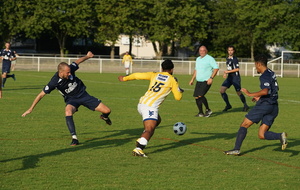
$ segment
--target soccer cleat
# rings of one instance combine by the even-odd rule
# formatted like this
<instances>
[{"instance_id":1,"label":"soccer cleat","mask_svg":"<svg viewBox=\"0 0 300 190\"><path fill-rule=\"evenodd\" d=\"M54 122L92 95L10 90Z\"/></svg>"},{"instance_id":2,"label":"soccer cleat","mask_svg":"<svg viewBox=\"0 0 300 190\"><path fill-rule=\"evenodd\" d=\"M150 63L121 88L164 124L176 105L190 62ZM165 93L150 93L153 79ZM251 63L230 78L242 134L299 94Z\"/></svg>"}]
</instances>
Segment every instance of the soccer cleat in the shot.
<instances>
[{"instance_id":1,"label":"soccer cleat","mask_svg":"<svg viewBox=\"0 0 300 190\"><path fill-rule=\"evenodd\" d=\"M249 108L248 106L244 106L243 110L241 111L246 112L250 109Z\"/></svg>"},{"instance_id":2,"label":"soccer cleat","mask_svg":"<svg viewBox=\"0 0 300 190\"><path fill-rule=\"evenodd\" d=\"M71 146L75 146L79 144L79 141L76 139L72 139L72 141L70 145Z\"/></svg>"},{"instance_id":3,"label":"soccer cleat","mask_svg":"<svg viewBox=\"0 0 300 190\"><path fill-rule=\"evenodd\" d=\"M200 114L196 114L195 117L204 117L206 116L202 113L198 113Z\"/></svg>"},{"instance_id":4,"label":"soccer cleat","mask_svg":"<svg viewBox=\"0 0 300 190\"><path fill-rule=\"evenodd\" d=\"M103 115L99 115L101 116L99 117L107 123L105 124L112 125L112 123L109 117L105 118Z\"/></svg>"},{"instance_id":5,"label":"soccer cleat","mask_svg":"<svg viewBox=\"0 0 300 190\"><path fill-rule=\"evenodd\" d=\"M228 151L224 151L224 154L229 155L239 155L240 154L240 150L230 150Z\"/></svg>"},{"instance_id":6,"label":"soccer cleat","mask_svg":"<svg viewBox=\"0 0 300 190\"><path fill-rule=\"evenodd\" d=\"M135 148L132 152L133 156L146 157L147 157L145 153L143 152L144 151L139 148Z\"/></svg>"},{"instance_id":7,"label":"soccer cleat","mask_svg":"<svg viewBox=\"0 0 300 190\"><path fill-rule=\"evenodd\" d=\"M226 106L223 110L223 112L225 112L232 108L231 104L230 106Z\"/></svg>"},{"instance_id":8,"label":"soccer cleat","mask_svg":"<svg viewBox=\"0 0 300 190\"><path fill-rule=\"evenodd\" d=\"M284 131L281 135L280 141L282 146L282 150L285 150L287 146L288 142L287 141L287 135Z\"/></svg>"},{"instance_id":9,"label":"soccer cleat","mask_svg":"<svg viewBox=\"0 0 300 190\"><path fill-rule=\"evenodd\" d=\"M12 74L12 77L15 82L16 80L15 74Z\"/></svg>"},{"instance_id":10,"label":"soccer cleat","mask_svg":"<svg viewBox=\"0 0 300 190\"><path fill-rule=\"evenodd\" d=\"M210 117L213 112L212 113L211 109L207 109L204 115L206 117Z\"/></svg>"}]
</instances>

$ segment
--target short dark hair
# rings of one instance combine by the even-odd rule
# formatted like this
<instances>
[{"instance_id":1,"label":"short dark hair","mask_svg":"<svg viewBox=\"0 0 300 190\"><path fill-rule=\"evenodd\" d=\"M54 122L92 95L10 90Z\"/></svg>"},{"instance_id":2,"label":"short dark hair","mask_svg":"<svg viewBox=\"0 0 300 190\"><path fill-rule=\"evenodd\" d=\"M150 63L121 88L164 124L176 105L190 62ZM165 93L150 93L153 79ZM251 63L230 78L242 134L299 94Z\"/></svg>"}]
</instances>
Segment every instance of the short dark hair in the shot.
<instances>
[{"instance_id":1,"label":"short dark hair","mask_svg":"<svg viewBox=\"0 0 300 190\"><path fill-rule=\"evenodd\" d=\"M233 48L234 52L235 51L235 47L232 45L230 45L226 48L228 49L229 48Z\"/></svg>"},{"instance_id":2,"label":"short dark hair","mask_svg":"<svg viewBox=\"0 0 300 190\"><path fill-rule=\"evenodd\" d=\"M262 54L260 55L255 56L254 61L257 62L258 62L264 65L265 66L267 66L268 59L267 56L266 56Z\"/></svg>"},{"instance_id":3,"label":"short dark hair","mask_svg":"<svg viewBox=\"0 0 300 190\"><path fill-rule=\"evenodd\" d=\"M174 64L173 63L170 59L167 59L163 61L161 65L162 69L165 70L170 70L174 68Z\"/></svg>"},{"instance_id":4,"label":"short dark hair","mask_svg":"<svg viewBox=\"0 0 300 190\"><path fill-rule=\"evenodd\" d=\"M61 62L57 67L57 71L61 71L62 70L67 66L70 66L65 62Z\"/></svg>"}]
</instances>

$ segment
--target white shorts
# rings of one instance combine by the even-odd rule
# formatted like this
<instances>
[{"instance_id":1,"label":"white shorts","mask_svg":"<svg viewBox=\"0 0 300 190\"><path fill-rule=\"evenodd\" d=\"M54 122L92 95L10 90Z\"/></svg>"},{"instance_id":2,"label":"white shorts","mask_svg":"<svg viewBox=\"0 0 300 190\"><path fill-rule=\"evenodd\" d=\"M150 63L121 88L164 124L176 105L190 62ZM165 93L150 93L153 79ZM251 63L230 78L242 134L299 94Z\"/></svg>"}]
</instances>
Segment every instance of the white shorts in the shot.
<instances>
[{"instance_id":1,"label":"white shorts","mask_svg":"<svg viewBox=\"0 0 300 190\"><path fill-rule=\"evenodd\" d=\"M130 68L130 63L131 65L130 61L125 61L124 66L126 69Z\"/></svg>"},{"instance_id":2,"label":"white shorts","mask_svg":"<svg viewBox=\"0 0 300 190\"><path fill-rule=\"evenodd\" d=\"M158 109L156 108L150 107L144 104L138 104L138 111L142 117L143 119L143 121L148 120L156 120L157 122L158 118Z\"/></svg>"}]
</instances>

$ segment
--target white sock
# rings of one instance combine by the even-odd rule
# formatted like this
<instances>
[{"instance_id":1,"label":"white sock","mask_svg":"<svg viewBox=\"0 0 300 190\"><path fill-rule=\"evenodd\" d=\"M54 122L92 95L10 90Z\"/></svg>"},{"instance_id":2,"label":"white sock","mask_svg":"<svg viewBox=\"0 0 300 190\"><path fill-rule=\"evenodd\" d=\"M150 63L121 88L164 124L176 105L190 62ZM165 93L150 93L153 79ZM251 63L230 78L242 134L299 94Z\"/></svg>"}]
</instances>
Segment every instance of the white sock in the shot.
<instances>
[{"instance_id":1,"label":"white sock","mask_svg":"<svg viewBox=\"0 0 300 190\"><path fill-rule=\"evenodd\" d=\"M138 142L142 145L146 146L148 143L147 139L146 139L143 137L142 137L138 139Z\"/></svg>"},{"instance_id":2,"label":"white sock","mask_svg":"<svg viewBox=\"0 0 300 190\"><path fill-rule=\"evenodd\" d=\"M77 139L77 136L76 135L72 135L72 139Z\"/></svg>"}]
</instances>

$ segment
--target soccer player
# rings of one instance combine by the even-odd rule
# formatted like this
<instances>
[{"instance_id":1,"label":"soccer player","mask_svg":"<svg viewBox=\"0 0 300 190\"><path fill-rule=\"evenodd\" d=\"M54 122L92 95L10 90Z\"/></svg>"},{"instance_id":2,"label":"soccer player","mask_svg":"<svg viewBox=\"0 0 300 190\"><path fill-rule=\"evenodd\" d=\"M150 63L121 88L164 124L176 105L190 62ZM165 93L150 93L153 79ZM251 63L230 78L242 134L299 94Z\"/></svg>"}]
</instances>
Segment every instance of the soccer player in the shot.
<instances>
[{"instance_id":1,"label":"soccer player","mask_svg":"<svg viewBox=\"0 0 300 190\"><path fill-rule=\"evenodd\" d=\"M196 63L194 72L192 78L189 83L189 85L193 85L194 79L195 81L196 78L197 82L195 86L194 95L193 95L196 101L196 104L198 108L199 112L194 116L199 117L208 117L212 114L212 110L209 107L208 101L207 100L205 96L208 91L213 83L213 79L216 75L219 70L219 68L214 58L206 53L208 53L208 49L204 46L199 47L199 52L200 56L196 59ZM204 114L203 109L203 103L206 108L206 112Z\"/></svg>"},{"instance_id":2,"label":"soccer player","mask_svg":"<svg viewBox=\"0 0 300 190\"><path fill-rule=\"evenodd\" d=\"M10 47L11 46L9 42L6 42L5 45L5 49L2 49L0 53L1 59L3 60L2 63L2 86L3 88L6 82L6 79L12 77L15 81L16 79L14 74L10 75L7 73L10 73L11 67L11 65L12 61L16 60L16 54L15 56L14 51L11 50Z\"/></svg>"},{"instance_id":3,"label":"soccer player","mask_svg":"<svg viewBox=\"0 0 300 190\"><path fill-rule=\"evenodd\" d=\"M58 66L57 71L54 75L50 81L36 97L28 110L21 115L24 117L32 112L34 108L41 99L47 94L56 89L61 93L65 101L66 105L65 109L66 123L69 130L71 134L72 138L71 146L78 145L79 143L77 136L73 119L73 115L78 109L82 105L93 111L103 112L101 116L100 114L100 118L104 120L106 124L111 125L112 123L108 116L112 111L100 100L90 95L86 91L86 87L82 81L75 75L75 71L79 69L79 64L90 58L94 56L92 52L88 52L87 55L78 59L70 65L62 61Z\"/></svg>"},{"instance_id":4,"label":"soccer player","mask_svg":"<svg viewBox=\"0 0 300 190\"><path fill-rule=\"evenodd\" d=\"M0 74L0 85L1 83L0 88L0 100L2 97L2 76Z\"/></svg>"},{"instance_id":5,"label":"soccer player","mask_svg":"<svg viewBox=\"0 0 300 190\"><path fill-rule=\"evenodd\" d=\"M230 104L226 90L232 86L233 85L235 89L237 94L244 105L243 110L243 111L247 112L249 108L246 102L245 96L244 96L240 90L241 90L241 79L239 71L239 63L237 58L234 54L235 50L234 46L228 46L227 50L228 54L228 58L227 56L226 61L227 70L224 71L223 78L226 78L221 87L220 90L221 95L226 104L225 109L224 107L224 112L232 108L231 104Z\"/></svg>"},{"instance_id":6,"label":"soccer player","mask_svg":"<svg viewBox=\"0 0 300 190\"><path fill-rule=\"evenodd\" d=\"M128 51L127 50L124 56L123 55L122 63L123 63L125 68L126 76L129 75L131 65L133 64L131 54L130 56Z\"/></svg>"},{"instance_id":7,"label":"soccer player","mask_svg":"<svg viewBox=\"0 0 300 190\"><path fill-rule=\"evenodd\" d=\"M172 77L174 65L171 60L166 60L161 64L162 72L152 72L138 73L134 73L128 76L118 76L119 81L142 80L150 80L149 87L145 95L140 98L138 106L138 111L143 119L144 130L140 137L136 142L136 147L133 151L133 156L147 157L143 150L147 145L149 141L153 135L156 127L160 124L161 118L158 112L160 106L170 92L172 92L176 100L181 100L183 91L179 86L176 78L173 75Z\"/></svg>"},{"instance_id":8,"label":"soccer player","mask_svg":"<svg viewBox=\"0 0 300 190\"><path fill-rule=\"evenodd\" d=\"M255 56L255 66L257 70L261 75L259 79L261 91L251 93L247 89L243 88L240 90L248 96L253 97L252 101L256 102L256 104L246 115L238 131L236 139L235 146L233 150L223 152L228 155L239 155L242 143L246 136L247 130L253 123L257 123L261 120L261 124L258 132L258 136L260 139L273 140L280 140L281 144L282 150L286 149L287 145L287 135L285 132L281 133L276 133L269 131L274 121L278 114L278 91L279 89L275 73L267 67L267 57L263 55Z\"/></svg>"}]
</instances>

